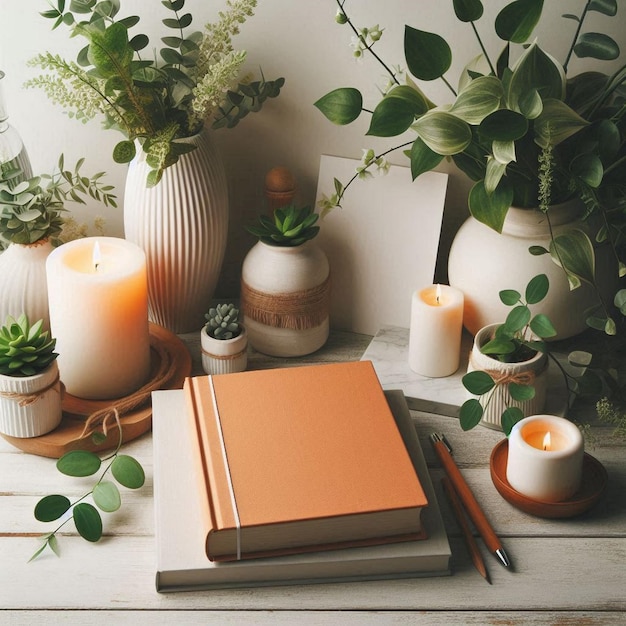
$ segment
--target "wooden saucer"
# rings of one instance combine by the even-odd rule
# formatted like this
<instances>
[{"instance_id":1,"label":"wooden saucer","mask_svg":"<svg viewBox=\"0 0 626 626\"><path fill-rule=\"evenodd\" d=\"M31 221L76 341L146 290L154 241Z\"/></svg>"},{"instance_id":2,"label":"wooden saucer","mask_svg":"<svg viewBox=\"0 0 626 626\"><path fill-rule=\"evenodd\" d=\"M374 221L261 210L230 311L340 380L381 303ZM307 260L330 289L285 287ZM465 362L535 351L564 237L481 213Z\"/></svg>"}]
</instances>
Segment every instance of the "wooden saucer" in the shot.
<instances>
[{"instance_id":1,"label":"wooden saucer","mask_svg":"<svg viewBox=\"0 0 626 626\"><path fill-rule=\"evenodd\" d=\"M506 477L506 471L508 455L508 440L505 439L496 445L491 454L490 462L491 478L496 488L502 497L518 509L535 516L545 518L567 518L582 514L595 505L605 490L609 478L603 465L589 454L585 453L583 460L583 471L581 487L571 498L560 502L547 502L530 498L518 492L511 486Z\"/></svg>"},{"instance_id":2,"label":"wooden saucer","mask_svg":"<svg viewBox=\"0 0 626 626\"><path fill-rule=\"evenodd\" d=\"M119 439L117 426L111 428L106 439L101 443L95 444L90 435L82 436L86 417L99 410L114 404L116 400L86 400L65 393L63 399L63 416L60 425L54 430L42 436L30 438L20 438L2 435L11 444L27 453L53 458L58 458L70 450L79 449L97 452L117 447ZM184 343L174 334L168 330L155 324L150 324L149 330L152 346L157 345L159 350L151 350L151 380L155 380L155 376L165 357L171 361L171 374L164 388L171 389L181 388L185 378L190 375L192 366L191 357ZM150 430L152 414L151 403L148 401L139 407L121 416L120 420L122 427L122 442L128 442Z\"/></svg>"}]
</instances>

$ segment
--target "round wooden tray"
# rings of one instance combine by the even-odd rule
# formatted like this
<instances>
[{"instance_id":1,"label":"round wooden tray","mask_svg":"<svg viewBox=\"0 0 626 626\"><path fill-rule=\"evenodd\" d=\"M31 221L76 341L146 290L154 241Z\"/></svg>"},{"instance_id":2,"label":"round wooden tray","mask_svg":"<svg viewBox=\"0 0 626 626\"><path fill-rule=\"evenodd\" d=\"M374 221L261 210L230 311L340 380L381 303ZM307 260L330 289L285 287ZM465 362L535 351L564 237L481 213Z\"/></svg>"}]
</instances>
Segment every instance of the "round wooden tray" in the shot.
<instances>
[{"instance_id":1,"label":"round wooden tray","mask_svg":"<svg viewBox=\"0 0 626 626\"><path fill-rule=\"evenodd\" d=\"M496 488L503 498L518 509L535 516L545 518L567 518L582 514L595 505L605 490L609 478L603 465L589 454L585 453L583 460L583 473L581 487L571 498L560 502L547 502L530 498L518 492L511 486L506 477L506 470L508 455L508 440L505 439L495 446L491 455L490 462L491 478Z\"/></svg>"},{"instance_id":2,"label":"round wooden tray","mask_svg":"<svg viewBox=\"0 0 626 626\"><path fill-rule=\"evenodd\" d=\"M54 430L42 436L30 438L20 438L2 435L9 443L28 453L57 459L67 452L75 449L90 450L96 452L116 447L119 440L119 432L117 427L110 428L106 439L101 443L95 444L90 435L82 436L86 418L97 410L104 409L114 404L116 400L86 400L65 393L63 399L63 416L60 425ZM185 378L191 374L191 357L184 343L174 334L168 330L155 324L150 324L149 330L152 344L160 349L151 351L151 371L152 381L162 362L163 354L171 361L172 373L164 387L170 389L181 388ZM121 416L122 436L123 442L128 442L140 436L150 429L152 414L151 403L147 400L143 405Z\"/></svg>"}]
</instances>

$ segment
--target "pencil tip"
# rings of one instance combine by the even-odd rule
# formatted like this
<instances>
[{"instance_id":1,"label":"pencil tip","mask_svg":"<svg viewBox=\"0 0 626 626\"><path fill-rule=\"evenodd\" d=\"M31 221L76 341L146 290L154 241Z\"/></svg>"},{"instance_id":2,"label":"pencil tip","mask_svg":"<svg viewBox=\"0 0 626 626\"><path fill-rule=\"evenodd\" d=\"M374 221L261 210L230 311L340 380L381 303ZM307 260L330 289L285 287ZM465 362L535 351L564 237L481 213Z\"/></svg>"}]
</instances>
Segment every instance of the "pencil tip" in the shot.
<instances>
[{"instance_id":1,"label":"pencil tip","mask_svg":"<svg viewBox=\"0 0 626 626\"><path fill-rule=\"evenodd\" d=\"M511 566L511 563L506 553L503 548L502 548L495 550L495 555L496 555L503 566L507 567L507 568Z\"/></svg>"}]
</instances>

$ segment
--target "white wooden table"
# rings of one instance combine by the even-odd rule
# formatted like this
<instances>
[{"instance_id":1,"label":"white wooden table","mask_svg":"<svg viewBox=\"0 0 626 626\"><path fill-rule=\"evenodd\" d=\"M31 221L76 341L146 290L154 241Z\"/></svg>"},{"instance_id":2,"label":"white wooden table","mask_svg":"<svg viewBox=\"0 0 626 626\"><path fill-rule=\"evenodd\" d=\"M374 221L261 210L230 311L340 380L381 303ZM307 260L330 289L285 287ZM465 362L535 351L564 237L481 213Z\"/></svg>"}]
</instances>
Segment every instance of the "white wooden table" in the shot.
<instances>
[{"instance_id":1,"label":"white wooden table","mask_svg":"<svg viewBox=\"0 0 626 626\"><path fill-rule=\"evenodd\" d=\"M625 444L612 439L608 428L594 425L597 445L588 449L609 471L609 486L606 496L591 512L573 520L551 521L531 517L511 507L496 491L490 479L488 465L490 452L503 435L481 427L463 434L455 418L412 413L436 486L452 546L454 574L450 577L277 587L159 595L155 590L155 557L152 488L152 447L149 433L125 446L125 451L137 457L146 469L146 486L137 492L124 491L122 508L114 514L105 514L105 537L97 544L87 543L71 529L59 537L61 559L50 553L30 563L26 563L39 544L36 536L54 527L34 520L32 509L41 496L53 493L81 496L90 480L65 477L56 471L53 460L24 454L0 438L0 624L192 624L442 624L626 624L626 483ZM472 566L440 485L442 473L426 436L434 430L444 431L455 449L455 458L501 538L516 568L508 572L481 546L493 583L489 586ZM252 353L250 369L305 363L359 359L371 339L367 336L333 332L328 344L316 354L300 360L273 359ZM200 373L196 334L185 337L193 352L195 372Z\"/></svg>"}]
</instances>

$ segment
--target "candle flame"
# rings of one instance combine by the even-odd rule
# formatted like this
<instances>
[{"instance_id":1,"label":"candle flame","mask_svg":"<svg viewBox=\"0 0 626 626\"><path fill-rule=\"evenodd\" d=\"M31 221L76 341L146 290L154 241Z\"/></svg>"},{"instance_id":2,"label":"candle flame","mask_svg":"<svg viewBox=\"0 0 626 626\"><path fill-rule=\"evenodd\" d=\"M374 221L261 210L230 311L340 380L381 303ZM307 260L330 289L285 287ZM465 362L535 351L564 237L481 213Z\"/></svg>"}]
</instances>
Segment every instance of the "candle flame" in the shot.
<instances>
[{"instance_id":1,"label":"candle flame","mask_svg":"<svg viewBox=\"0 0 626 626\"><path fill-rule=\"evenodd\" d=\"M550 450L551 448L551 434L549 430L545 435L543 441L543 450Z\"/></svg>"},{"instance_id":2,"label":"candle flame","mask_svg":"<svg viewBox=\"0 0 626 626\"><path fill-rule=\"evenodd\" d=\"M437 284L436 289L436 304L438 305L440 304L441 294L441 285L439 284Z\"/></svg>"},{"instance_id":3,"label":"candle flame","mask_svg":"<svg viewBox=\"0 0 626 626\"><path fill-rule=\"evenodd\" d=\"M97 271L102 259L101 253L98 240L94 244L92 259L93 259L93 263L95 271Z\"/></svg>"}]
</instances>

